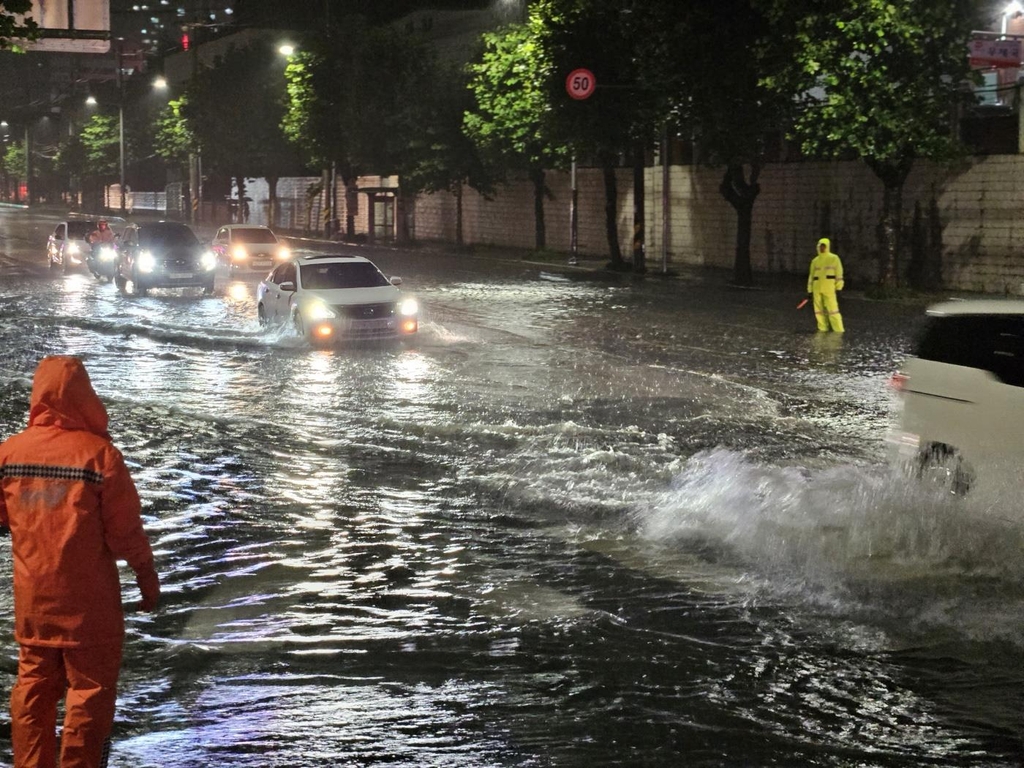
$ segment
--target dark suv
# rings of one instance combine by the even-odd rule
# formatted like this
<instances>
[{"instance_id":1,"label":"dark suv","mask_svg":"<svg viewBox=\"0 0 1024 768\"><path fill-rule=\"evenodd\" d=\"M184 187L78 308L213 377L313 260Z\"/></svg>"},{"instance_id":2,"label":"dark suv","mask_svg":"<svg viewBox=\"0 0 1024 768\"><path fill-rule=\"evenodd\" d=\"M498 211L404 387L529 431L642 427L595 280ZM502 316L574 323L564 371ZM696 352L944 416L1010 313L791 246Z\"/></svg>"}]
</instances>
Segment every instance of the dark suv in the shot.
<instances>
[{"instance_id":1,"label":"dark suv","mask_svg":"<svg viewBox=\"0 0 1024 768\"><path fill-rule=\"evenodd\" d=\"M187 225L176 222L153 222L128 225L122 236L117 269L114 280L122 294L142 296L151 288L201 287L206 295L214 292L216 256L207 246L203 245Z\"/></svg>"}]
</instances>

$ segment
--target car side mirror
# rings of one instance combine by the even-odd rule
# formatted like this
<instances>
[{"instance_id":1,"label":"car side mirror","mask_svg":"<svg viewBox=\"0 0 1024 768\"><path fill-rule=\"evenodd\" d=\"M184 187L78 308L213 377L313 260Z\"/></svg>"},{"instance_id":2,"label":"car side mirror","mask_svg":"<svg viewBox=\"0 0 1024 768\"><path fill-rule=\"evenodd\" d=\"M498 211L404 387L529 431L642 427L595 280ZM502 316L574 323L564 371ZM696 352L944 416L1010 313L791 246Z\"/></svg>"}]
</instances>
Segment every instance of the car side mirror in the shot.
<instances>
[{"instance_id":1,"label":"car side mirror","mask_svg":"<svg viewBox=\"0 0 1024 768\"><path fill-rule=\"evenodd\" d=\"M389 278L389 281L392 285L397 286L401 285L403 281L401 277L394 276L394 277Z\"/></svg>"},{"instance_id":2,"label":"car side mirror","mask_svg":"<svg viewBox=\"0 0 1024 768\"><path fill-rule=\"evenodd\" d=\"M294 292L296 289L295 283L292 281L286 281L280 284L280 290L287 292Z\"/></svg>"}]
</instances>

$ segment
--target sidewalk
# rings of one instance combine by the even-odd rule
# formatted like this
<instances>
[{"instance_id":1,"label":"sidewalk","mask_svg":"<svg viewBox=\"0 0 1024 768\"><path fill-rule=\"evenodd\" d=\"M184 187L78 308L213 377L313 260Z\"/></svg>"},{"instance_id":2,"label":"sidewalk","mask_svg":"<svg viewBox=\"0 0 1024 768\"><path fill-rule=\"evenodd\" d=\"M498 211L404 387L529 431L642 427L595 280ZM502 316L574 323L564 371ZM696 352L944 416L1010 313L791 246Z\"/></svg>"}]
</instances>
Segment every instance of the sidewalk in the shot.
<instances>
[{"instance_id":1,"label":"sidewalk","mask_svg":"<svg viewBox=\"0 0 1024 768\"><path fill-rule=\"evenodd\" d=\"M752 286L734 285L732 269L672 264L664 271L660 258L648 256L646 273L640 274L609 269L609 257L581 255L571 264L567 253L486 245L464 246L431 241L397 244L393 242L373 243L336 240L300 231L275 229L279 236L292 243L307 243L319 246L334 246L341 250L364 250L370 254L391 252L424 257L456 254L465 259L523 264L567 274L588 274L615 281L679 281L688 283L713 285L739 291L765 291L802 297L805 291L807 277L803 274L757 273ZM42 205L28 206L10 203L0 203L5 207L17 208L69 218L106 218L117 232L130 222L170 220L181 221L160 211L142 210L133 211L123 218L116 213L91 214L83 212L70 212L66 206ZM202 241L211 241L218 229L230 222L204 222L193 223L185 221ZM893 301L907 300L916 303L929 303L964 294L964 291L940 291L932 294L908 295L903 299L889 299ZM844 299L872 300L863 290L849 289L844 292Z\"/></svg>"}]
</instances>

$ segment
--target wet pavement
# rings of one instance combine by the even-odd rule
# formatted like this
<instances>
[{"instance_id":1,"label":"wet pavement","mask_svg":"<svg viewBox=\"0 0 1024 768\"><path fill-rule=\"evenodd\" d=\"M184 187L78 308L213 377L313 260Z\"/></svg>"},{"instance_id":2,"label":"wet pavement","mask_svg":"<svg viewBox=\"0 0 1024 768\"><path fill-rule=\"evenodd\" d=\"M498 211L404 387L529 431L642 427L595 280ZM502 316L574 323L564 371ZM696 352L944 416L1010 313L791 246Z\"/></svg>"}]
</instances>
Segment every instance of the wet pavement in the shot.
<instances>
[{"instance_id":1,"label":"wet pavement","mask_svg":"<svg viewBox=\"0 0 1024 768\"><path fill-rule=\"evenodd\" d=\"M800 290L739 290L695 274L650 279L432 249L361 248L422 302L421 331L411 344L312 350L289 329L260 329L255 318L255 277L219 280L215 297L159 291L131 299L89 276L48 273L40 245L54 221L32 213L0 211L0 341L0 436L24 426L33 368L43 354L80 354L111 414L111 431L134 472L165 587L164 607L154 616L131 614L111 765L150 768L197 766L572 766L619 765L1010 766L1020 759L1024 520L1014 490L984 505L909 483L888 465L885 439L900 406L886 382L906 355L922 306L845 298L846 336L815 335ZM0 637L11 638L10 552L0 543ZM16 668L16 649L8 638L0 678L8 690ZM125 603L138 598L126 573Z\"/></svg>"}]
</instances>

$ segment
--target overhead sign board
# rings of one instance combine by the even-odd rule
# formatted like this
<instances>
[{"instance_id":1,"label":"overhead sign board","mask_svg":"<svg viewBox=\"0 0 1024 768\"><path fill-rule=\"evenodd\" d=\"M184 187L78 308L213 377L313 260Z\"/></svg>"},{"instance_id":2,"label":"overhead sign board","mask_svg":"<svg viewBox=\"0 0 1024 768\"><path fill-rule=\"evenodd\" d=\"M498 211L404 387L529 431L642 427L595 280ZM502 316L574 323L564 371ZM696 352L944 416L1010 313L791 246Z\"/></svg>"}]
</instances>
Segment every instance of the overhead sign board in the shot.
<instances>
[{"instance_id":1,"label":"overhead sign board","mask_svg":"<svg viewBox=\"0 0 1024 768\"><path fill-rule=\"evenodd\" d=\"M583 100L592 95L596 87L596 80L593 74L590 70L583 68L578 68L569 73L566 79L566 91L571 98L578 100Z\"/></svg>"},{"instance_id":2,"label":"overhead sign board","mask_svg":"<svg viewBox=\"0 0 1024 768\"><path fill-rule=\"evenodd\" d=\"M19 45L29 51L76 53L106 53L110 48L110 0L32 0L32 9L24 18L31 18L40 28L40 38L35 41L19 41Z\"/></svg>"},{"instance_id":3,"label":"overhead sign board","mask_svg":"<svg viewBox=\"0 0 1024 768\"><path fill-rule=\"evenodd\" d=\"M1022 48L1020 39L993 39L975 38L970 41L969 52L971 67L1018 67L1021 63Z\"/></svg>"}]
</instances>

